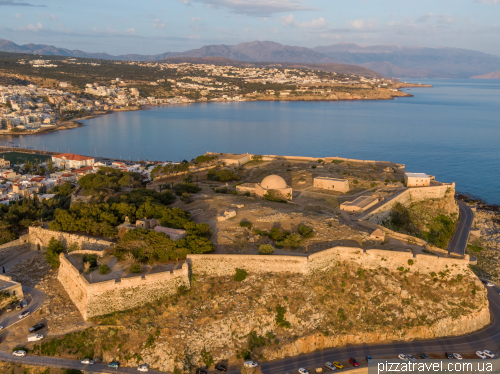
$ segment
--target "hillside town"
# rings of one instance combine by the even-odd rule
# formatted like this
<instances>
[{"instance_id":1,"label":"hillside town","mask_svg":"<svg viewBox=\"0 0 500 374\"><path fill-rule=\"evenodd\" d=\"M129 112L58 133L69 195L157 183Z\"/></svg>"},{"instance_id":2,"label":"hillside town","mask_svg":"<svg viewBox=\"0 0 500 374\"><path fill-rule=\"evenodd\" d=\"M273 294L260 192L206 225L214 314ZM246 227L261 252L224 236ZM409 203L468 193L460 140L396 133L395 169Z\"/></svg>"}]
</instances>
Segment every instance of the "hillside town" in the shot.
<instances>
[{"instance_id":1,"label":"hillside town","mask_svg":"<svg viewBox=\"0 0 500 374\"><path fill-rule=\"evenodd\" d=\"M389 99L395 96L408 96L397 89L400 85L391 80L349 75L343 75L332 72L302 69L267 68L224 66L204 64L119 61L111 64L135 66L152 71L151 76L164 78L146 81L142 79L113 78L93 79L85 78L86 83L46 79L38 80L25 76L30 84L0 86L0 133L12 133L21 132L25 134L54 130L58 128L62 122L108 113L115 110L134 110L153 105L184 104L198 102L274 100L338 100ZM75 59L60 60L56 61L37 59L35 60L19 60L17 64L32 67L34 76L39 74L41 68L51 69L63 65L86 64L93 68L99 68L101 63L81 62Z\"/></svg>"}]
</instances>

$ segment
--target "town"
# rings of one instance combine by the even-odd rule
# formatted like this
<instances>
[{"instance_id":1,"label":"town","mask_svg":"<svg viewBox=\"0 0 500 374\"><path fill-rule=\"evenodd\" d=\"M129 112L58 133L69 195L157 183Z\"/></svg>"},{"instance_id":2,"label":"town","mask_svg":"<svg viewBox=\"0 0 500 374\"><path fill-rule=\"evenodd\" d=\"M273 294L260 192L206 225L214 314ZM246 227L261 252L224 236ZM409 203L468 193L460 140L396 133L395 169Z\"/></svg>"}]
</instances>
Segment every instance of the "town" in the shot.
<instances>
[{"instance_id":1,"label":"town","mask_svg":"<svg viewBox=\"0 0 500 374\"><path fill-rule=\"evenodd\" d=\"M57 78L66 78L75 67L85 63L91 69L104 68L105 62L80 62L76 59L70 58L62 60L35 60L19 59L10 73L5 70L2 75L25 79L25 85L0 85L0 133L13 133L32 134L66 128L68 122L121 110L135 110L154 105L182 104L200 102L274 100L344 100L389 99L400 96L410 96L397 89L408 85L385 78L366 77L305 69L238 67L234 66L222 66L206 64L114 61L105 64L124 69L141 69L141 76L138 80L133 74L110 78L107 73L95 78L79 76L77 80L57 80ZM63 73L46 74L62 67L68 71ZM155 76L156 80L147 80L148 76Z\"/></svg>"}]
</instances>

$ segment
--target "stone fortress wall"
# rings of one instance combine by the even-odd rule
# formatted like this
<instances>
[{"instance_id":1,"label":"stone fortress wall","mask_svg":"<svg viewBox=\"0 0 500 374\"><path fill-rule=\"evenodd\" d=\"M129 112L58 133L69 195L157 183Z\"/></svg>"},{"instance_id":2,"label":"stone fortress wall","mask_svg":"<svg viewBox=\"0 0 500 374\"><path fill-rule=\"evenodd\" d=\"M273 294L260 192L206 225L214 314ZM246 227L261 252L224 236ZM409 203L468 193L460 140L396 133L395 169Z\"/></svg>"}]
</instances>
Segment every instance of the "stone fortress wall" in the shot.
<instances>
[{"instance_id":1,"label":"stone fortress wall","mask_svg":"<svg viewBox=\"0 0 500 374\"><path fill-rule=\"evenodd\" d=\"M101 251L113 245L113 242L81 235L51 230L40 227L29 227L28 239L29 243L42 250L46 249L52 237L61 242L66 249L71 245L76 244L80 250L97 251Z\"/></svg>"},{"instance_id":2,"label":"stone fortress wall","mask_svg":"<svg viewBox=\"0 0 500 374\"><path fill-rule=\"evenodd\" d=\"M105 315L117 311L130 309L169 295L176 294L178 287L183 285L189 288L189 270L187 264L183 264L182 268L171 271L118 279L95 283L89 283L85 277L72 264L67 258L65 254L60 254L60 265L58 279L67 291L70 298L76 305L85 320L94 316Z\"/></svg>"},{"instance_id":3,"label":"stone fortress wall","mask_svg":"<svg viewBox=\"0 0 500 374\"><path fill-rule=\"evenodd\" d=\"M243 269L250 273L283 273L287 272L306 275L318 271L324 271L334 267L343 262L354 263L363 268L375 269L381 267L387 268L394 271L400 267L424 274L449 270L451 275L468 272L469 258L468 254L463 258L455 259L418 254L414 256L412 253L372 249L364 251L360 248L348 247L334 247L308 256L248 255L198 254L189 254L186 261L194 274L202 274L210 276L229 276L235 274L236 269Z\"/></svg>"},{"instance_id":4,"label":"stone fortress wall","mask_svg":"<svg viewBox=\"0 0 500 374\"><path fill-rule=\"evenodd\" d=\"M445 197L447 191L449 190L454 196L455 190L455 183L443 184L439 186L421 187L408 188L378 207L372 210L359 219L362 220L377 224L380 224L387 219L390 214L392 208L396 203L400 203L405 206L407 206L414 202L422 201L428 199L436 199Z\"/></svg>"}]
</instances>

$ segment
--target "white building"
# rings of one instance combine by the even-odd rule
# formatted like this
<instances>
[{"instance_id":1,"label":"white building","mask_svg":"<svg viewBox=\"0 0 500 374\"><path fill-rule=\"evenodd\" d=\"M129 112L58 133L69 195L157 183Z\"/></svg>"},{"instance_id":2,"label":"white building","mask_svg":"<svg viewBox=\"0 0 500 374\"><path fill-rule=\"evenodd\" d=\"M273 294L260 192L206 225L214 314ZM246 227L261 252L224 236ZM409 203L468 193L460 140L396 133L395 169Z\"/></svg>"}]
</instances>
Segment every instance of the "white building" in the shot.
<instances>
[{"instance_id":1,"label":"white building","mask_svg":"<svg viewBox=\"0 0 500 374\"><path fill-rule=\"evenodd\" d=\"M74 169L72 168L78 169L87 166L93 166L94 162L94 158L90 157L73 154L66 153L52 156L52 160L55 166L59 168Z\"/></svg>"},{"instance_id":2,"label":"white building","mask_svg":"<svg viewBox=\"0 0 500 374\"><path fill-rule=\"evenodd\" d=\"M405 173L404 180L407 187L415 187L430 186L431 178L432 177L424 173Z\"/></svg>"}]
</instances>

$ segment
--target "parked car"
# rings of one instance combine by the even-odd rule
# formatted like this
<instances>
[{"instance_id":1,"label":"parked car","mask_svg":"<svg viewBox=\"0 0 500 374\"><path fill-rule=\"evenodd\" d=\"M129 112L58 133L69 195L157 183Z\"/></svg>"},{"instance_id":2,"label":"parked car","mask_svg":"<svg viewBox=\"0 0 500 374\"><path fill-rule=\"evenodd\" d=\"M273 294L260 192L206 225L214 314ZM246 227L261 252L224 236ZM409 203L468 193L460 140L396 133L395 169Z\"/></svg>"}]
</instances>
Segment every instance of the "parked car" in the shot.
<instances>
[{"instance_id":1,"label":"parked car","mask_svg":"<svg viewBox=\"0 0 500 374\"><path fill-rule=\"evenodd\" d=\"M245 361L244 364L244 366L250 368L254 368L258 366L258 364L256 362L252 361Z\"/></svg>"},{"instance_id":2,"label":"parked car","mask_svg":"<svg viewBox=\"0 0 500 374\"><path fill-rule=\"evenodd\" d=\"M13 310L13 305L12 304L8 306L7 305L6 312L9 312Z\"/></svg>"},{"instance_id":3,"label":"parked car","mask_svg":"<svg viewBox=\"0 0 500 374\"><path fill-rule=\"evenodd\" d=\"M485 354L484 355L483 351L477 351L476 354L479 358L484 359L486 359L487 358Z\"/></svg>"},{"instance_id":4,"label":"parked car","mask_svg":"<svg viewBox=\"0 0 500 374\"><path fill-rule=\"evenodd\" d=\"M26 351L22 350L16 350L18 351L14 351L12 354L15 356L20 357L24 357L26 355Z\"/></svg>"},{"instance_id":5,"label":"parked car","mask_svg":"<svg viewBox=\"0 0 500 374\"><path fill-rule=\"evenodd\" d=\"M84 364L93 365L95 363L94 360L92 360L88 358L83 358L85 359L81 360L81 363Z\"/></svg>"},{"instance_id":6,"label":"parked car","mask_svg":"<svg viewBox=\"0 0 500 374\"><path fill-rule=\"evenodd\" d=\"M40 324L36 324L28 329L29 332L35 332L44 328L45 326L45 324L43 323L38 323Z\"/></svg>"},{"instance_id":7,"label":"parked car","mask_svg":"<svg viewBox=\"0 0 500 374\"><path fill-rule=\"evenodd\" d=\"M325 364L325 368L326 366L329 370L334 371L336 370L336 368L333 364L332 362L326 362Z\"/></svg>"},{"instance_id":8,"label":"parked car","mask_svg":"<svg viewBox=\"0 0 500 374\"><path fill-rule=\"evenodd\" d=\"M21 319L27 317L30 313L30 311L26 310L24 312L20 313L18 318Z\"/></svg>"},{"instance_id":9,"label":"parked car","mask_svg":"<svg viewBox=\"0 0 500 374\"><path fill-rule=\"evenodd\" d=\"M343 369L343 364L339 363L341 362L335 361L331 363L338 369Z\"/></svg>"},{"instance_id":10,"label":"parked car","mask_svg":"<svg viewBox=\"0 0 500 374\"><path fill-rule=\"evenodd\" d=\"M216 370L224 372L227 371L227 366L224 364L220 363L216 365L215 364L215 368Z\"/></svg>"},{"instance_id":11,"label":"parked car","mask_svg":"<svg viewBox=\"0 0 500 374\"><path fill-rule=\"evenodd\" d=\"M452 359L454 358L452 354L448 352L447 353L446 351L445 356L447 359Z\"/></svg>"},{"instance_id":12,"label":"parked car","mask_svg":"<svg viewBox=\"0 0 500 374\"><path fill-rule=\"evenodd\" d=\"M200 368L198 368L195 373L196 374L208 374L208 371L204 369Z\"/></svg>"},{"instance_id":13,"label":"parked car","mask_svg":"<svg viewBox=\"0 0 500 374\"><path fill-rule=\"evenodd\" d=\"M485 286L490 287L494 286L494 284L486 280L481 280L481 281Z\"/></svg>"},{"instance_id":14,"label":"parked car","mask_svg":"<svg viewBox=\"0 0 500 374\"><path fill-rule=\"evenodd\" d=\"M404 354L399 354L398 357L400 359L405 360L403 361L408 361L408 357Z\"/></svg>"},{"instance_id":15,"label":"parked car","mask_svg":"<svg viewBox=\"0 0 500 374\"><path fill-rule=\"evenodd\" d=\"M490 358L494 358L495 356L491 351L487 350L483 350L483 352L486 356Z\"/></svg>"},{"instance_id":16,"label":"parked car","mask_svg":"<svg viewBox=\"0 0 500 374\"><path fill-rule=\"evenodd\" d=\"M149 369L147 365L145 364L141 364L143 365L138 366L137 370L141 372L147 372Z\"/></svg>"},{"instance_id":17,"label":"parked car","mask_svg":"<svg viewBox=\"0 0 500 374\"><path fill-rule=\"evenodd\" d=\"M22 309L23 308L24 308L28 306L28 304L26 300L24 299L23 299L20 304Z\"/></svg>"},{"instance_id":18,"label":"parked car","mask_svg":"<svg viewBox=\"0 0 500 374\"><path fill-rule=\"evenodd\" d=\"M298 370L299 374L309 374L307 370L303 368L299 368Z\"/></svg>"},{"instance_id":19,"label":"parked car","mask_svg":"<svg viewBox=\"0 0 500 374\"><path fill-rule=\"evenodd\" d=\"M453 353L453 357L456 359L463 359L461 355L457 353Z\"/></svg>"},{"instance_id":20,"label":"parked car","mask_svg":"<svg viewBox=\"0 0 500 374\"><path fill-rule=\"evenodd\" d=\"M409 361L416 362L416 361L415 357L410 354L409 354L407 355L406 355Z\"/></svg>"},{"instance_id":21,"label":"parked car","mask_svg":"<svg viewBox=\"0 0 500 374\"><path fill-rule=\"evenodd\" d=\"M418 356L423 359L429 359L428 355L427 355L424 353L419 353Z\"/></svg>"},{"instance_id":22,"label":"parked car","mask_svg":"<svg viewBox=\"0 0 500 374\"><path fill-rule=\"evenodd\" d=\"M109 363L108 363L107 367L110 368L118 369L119 367L119 362L114 361Z\"/></svg>"},{"instance_id":23,"label":"parked car","mask_svg":"<svg viewBox=\"0 0 500 374\"><path fill-rule=\"evenodd\" d=\"M372 357L370 356L366 356L366 359L368 363L372 363L373 361Z\"/></svg>"},{"instance_id":24,"label":"parked car","mask_svg":"<svg viewBox=\"0 0 500 374\"><path fill-rule=\"evenodd\" d=\"M350 358L349 361L352 365L356 367L360 365L359 364L355 358Z\"/></svg>"},{"instance_id":25,"label":"parked car","mask_svg":"<svg viewBox=\"0 0 500 374\"><path fill-rule=\"evenodd\" d=\"M19 303L20 304L16 304L15 309L17 310L21 310L22 308L21 304Z\"/></svg>"},{"instance_id":26,"label":"parked car","mask_svg":"<svg viewBox=\"0 0 500 374\"><path fill-rule=\"evenodd\" d=\"M28 342L34 341L38 341L43 339L45 337L41 334L30 334L32 335L28 335L27 340L28 338Z\"/></svg>"},{"instance_id":27,"label":"parked car","mask_svg":"<svg viewBox=\"0 0 500 374\"><path fill-rule=\"evenodd\" d=\"M2 326L0 326L0 330L3 330L5 328Z\"/></svg>"}]
</instances>

